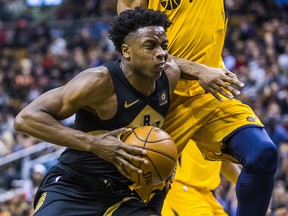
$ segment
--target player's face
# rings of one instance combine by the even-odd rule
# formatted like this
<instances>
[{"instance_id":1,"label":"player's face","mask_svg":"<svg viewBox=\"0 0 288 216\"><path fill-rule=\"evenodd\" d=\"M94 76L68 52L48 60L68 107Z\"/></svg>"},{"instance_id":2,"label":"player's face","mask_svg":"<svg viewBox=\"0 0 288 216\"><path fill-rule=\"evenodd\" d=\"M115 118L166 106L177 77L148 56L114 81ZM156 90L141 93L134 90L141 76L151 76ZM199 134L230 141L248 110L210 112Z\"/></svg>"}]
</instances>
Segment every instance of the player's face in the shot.
<instances>
[{"instance_id":1,"label":"player's face","mask_svg":"<svg viewBox=\"0 0 288 216\"><path fill-rule=\"evenodd\" d=\"M134 72L141 76L146 77L150 79L156 79L160 77L167 60L168 54L168 42L164 28L159 26L150 26L148 27L144 27L139 29L135 32L131 34L127 41L129 48L129 63Z\"/></svg>"}]
</instances>

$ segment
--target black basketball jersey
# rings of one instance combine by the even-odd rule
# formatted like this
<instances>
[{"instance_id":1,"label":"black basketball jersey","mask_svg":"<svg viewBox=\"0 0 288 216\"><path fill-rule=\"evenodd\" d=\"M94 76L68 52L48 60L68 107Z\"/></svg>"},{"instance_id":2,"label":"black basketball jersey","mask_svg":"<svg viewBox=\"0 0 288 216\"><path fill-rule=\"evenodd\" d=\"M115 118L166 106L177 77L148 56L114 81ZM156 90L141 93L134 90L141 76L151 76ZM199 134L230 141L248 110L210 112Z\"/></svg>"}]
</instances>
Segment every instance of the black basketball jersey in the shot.
<instances>
[{"instance_id":1,"label":"black basketball jersey","mask_svg":"<svg viewBox=\"0 0 288 216\"><path fill-rule=\"evenodd\" d=\"M149 96L144 96L140 93L130 84L119 65L119 61L114 61L103 64L108 69L112 78L117 99L118 105L116 114L110 120L103 120L92 113L84 109L79 110L76 114L75 123L75 128L82 131L93 134L98 134L102 131L112 130L124 127L129 127L131 128L139 126L150 125L161 127L170 104L169 85L168 79L164 71L160 78L156 82L156 90ZM103 176L124 181L128 180L120 174L114 165L102 159L91 153L71 149L67 148L60 157L59 160L62 165L68 166L70 171L77 172L93 178L96 177L103 177Z\"/></svg>"}]
</instances>

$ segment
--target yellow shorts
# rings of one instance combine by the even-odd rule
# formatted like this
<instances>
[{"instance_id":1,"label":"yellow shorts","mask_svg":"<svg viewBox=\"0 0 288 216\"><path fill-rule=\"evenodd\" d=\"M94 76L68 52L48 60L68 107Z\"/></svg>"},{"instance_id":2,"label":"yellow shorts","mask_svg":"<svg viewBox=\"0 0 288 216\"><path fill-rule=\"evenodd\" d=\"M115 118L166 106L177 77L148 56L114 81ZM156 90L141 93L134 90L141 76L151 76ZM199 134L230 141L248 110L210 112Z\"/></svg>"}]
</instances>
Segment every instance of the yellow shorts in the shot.
<instances>
[{"instance_id":1,"label":"yellow shorts","mask_svg":"<svg viewBox=\"0 0 288 216\"><path fill-rule=\"evenodd\" d=\"M164 204L162 211L162 216L173 216L177 215L182 216L229 216L224 210L223 206L220 205L216 199L211 191L207 191L199 189L189 186L185 186L181 183L176 181L172 185L172 189L168 193L166 198Z\"/></svg>"},{"instance_id":2,"label":"yellow shorts","mask_svg":"<svg viewBox=\"0 0 288 216\"><path fill-rule=\"evenodd\" d=\"M166 117L162 128L169 133L176 143L179 152L180 154L188 142L190 138L195 142L202 153L205 159L212 160L223 160L235 162L239 162L231 156L221 152L222 140L238 128L253 125L263 127L263 125L250 107L242 103L238 100L229 100L227 99L221 102L214 98L210 93L188 97L183 97L175 95L172 96L170 109Z\"/></svg>"}]
</instances>

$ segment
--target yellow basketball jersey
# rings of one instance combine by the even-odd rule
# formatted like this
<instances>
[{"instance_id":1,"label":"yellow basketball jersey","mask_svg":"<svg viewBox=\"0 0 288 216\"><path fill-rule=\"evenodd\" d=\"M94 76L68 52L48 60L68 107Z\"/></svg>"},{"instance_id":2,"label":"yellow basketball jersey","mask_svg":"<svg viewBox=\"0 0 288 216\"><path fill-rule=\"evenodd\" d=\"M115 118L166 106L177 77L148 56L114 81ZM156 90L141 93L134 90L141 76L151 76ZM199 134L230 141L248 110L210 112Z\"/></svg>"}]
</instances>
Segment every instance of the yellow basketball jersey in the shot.
<instances>
[{"instance_id":1,"label":"yellow basketball jersey","mask_svg":"<svg viewBox=\"0 0 288 216\"><path fill-rule=\"evenodd\" d=\"M165 12L172 23L172 26L168 29L167 34L169 42L169 53L172 55L190 60L210 66L217 67L223 66L221 57L222 49L224 45L227 23L227 18L225 12L225 7L224 0L150 0L148 6L149 9L158 10ZM204 93L204 91L199 85L197 81L192 81L180 80L174 93L184 96L192 96L200 93ZM215 11L221 11L221 17L219 13L215 13ZM173 24L176 19L178 20Z\"/></svg>"},{"instance_id":2,"label":"yellow basketball jersey","mask_svg":"<svg viewBox=\"0 0 288 216\"><path fill-rule=\"evenodd\" d=\"M200 190L208 191L213 190L219 185L221 180L219 172L220 173L222 162L218 161L211 161L203 160L202 154L194 142L190 141L185 148L181 155L180 161L178 165L177 170L175 177L175 181L182 182L184 185L198 188Z\"/></svg>"}]
</instances>

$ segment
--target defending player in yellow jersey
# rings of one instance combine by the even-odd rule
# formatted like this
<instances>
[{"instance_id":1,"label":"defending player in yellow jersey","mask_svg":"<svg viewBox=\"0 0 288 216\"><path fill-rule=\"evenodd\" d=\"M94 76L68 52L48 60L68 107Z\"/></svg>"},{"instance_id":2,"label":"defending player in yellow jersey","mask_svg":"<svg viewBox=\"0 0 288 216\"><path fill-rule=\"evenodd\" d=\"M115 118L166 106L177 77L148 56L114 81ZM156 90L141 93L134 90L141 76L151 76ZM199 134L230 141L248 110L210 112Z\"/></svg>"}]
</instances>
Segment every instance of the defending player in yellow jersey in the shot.
<instances>
[{"instance_id":1,"label":"defending player in yellow jersey","mask_svg":"<svg viewBox=\"0 0 288 216\"><path fill-rule=\"evenodd\" d=\"M170 110L163 127L173 138L177 144L179 153L183 150L189 139L193 139L207 160L226 160L243 164L243 168L239 177L236 188L238 203L237 216L265 216L268 207L274 184L274 177L277 167L277 148L267 134L262 124L251 108L238 100L225 98L220 99L218 93L222 94L223 90L216 85L209 87L211 94L205 92L197 82L181 80L174 93ZM167 32L169 43L169 53L173 55L215 67L223 67L221 56L228 20L224 0L133 0L118 0L118 11L141 5L148 8L165 12L173 24Z\"/></svg>"},{"instance_id":2,"label":"defending player in yellow jersey","mask_svg":"<svg viewBox=\"0 0 288 216\"><path fill-rule=\"evenodd\" d=\"M193 141L191 139L179 158L179 163L173 184L171 189L167 195L166 199L165 199L162 211L162 216L173 216L177 215L182 216L228 216L223 207L219 203L214 195L214 191L219 185L221 181L220 172L234 185L237 181L237 178L240 172L239 166L235 164L227 162L204 160L201 153Z\"/></svg>"}]
</instances>

